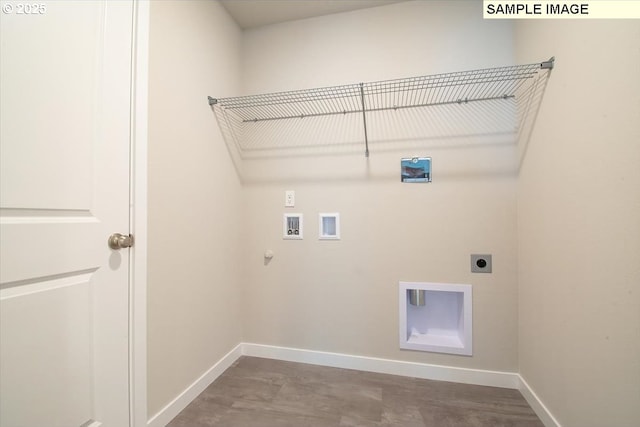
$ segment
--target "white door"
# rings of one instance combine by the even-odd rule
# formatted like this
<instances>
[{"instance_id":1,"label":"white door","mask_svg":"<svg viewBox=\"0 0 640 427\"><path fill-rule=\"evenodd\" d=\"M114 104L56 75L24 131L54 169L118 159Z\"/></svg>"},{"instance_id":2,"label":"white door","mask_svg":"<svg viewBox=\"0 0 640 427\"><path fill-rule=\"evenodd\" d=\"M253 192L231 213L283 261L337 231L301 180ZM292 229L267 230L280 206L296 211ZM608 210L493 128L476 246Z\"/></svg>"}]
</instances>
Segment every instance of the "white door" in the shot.
<instances>
[{"instance_id":1,"label":"white door","mask_svg":"<svg viewBox=\"0 0 640 427\"><path fill-rule=\"evenodd\" d=\"M0 16L0 339L0 427L54 427L105 426L120 427L129 426L129 249L111 250L106 243L111 233L129 234L131 68L133 12L132 0L92 0L19 2L2 0Z\"/></svg>"}]
</instances>

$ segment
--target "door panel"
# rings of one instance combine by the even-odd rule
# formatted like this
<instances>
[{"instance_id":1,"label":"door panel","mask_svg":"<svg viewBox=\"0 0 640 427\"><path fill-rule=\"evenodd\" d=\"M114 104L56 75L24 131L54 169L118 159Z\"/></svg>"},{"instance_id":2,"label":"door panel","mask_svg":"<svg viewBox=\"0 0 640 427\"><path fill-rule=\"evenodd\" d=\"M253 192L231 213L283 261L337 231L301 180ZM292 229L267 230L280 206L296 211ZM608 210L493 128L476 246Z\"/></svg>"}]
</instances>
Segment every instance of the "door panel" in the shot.
<instances>
[{"instance_id":1,"label":"door panel","mask_svg":"<svg viewBox=\"0 0 640 427\"><path fill-rule=\"evenodd\" d=\"M0 229L0 426L128 426L129 418L129 249L114 251L106 245L110 233L129 233L130 108L133 1L86 1L44 1L44 13L18 14L17 2L1 2L13 5L13 12L0 14Z\"/></svg>"},{"instance_id":2,"label":"door panel","mask_svg":"<svg viewBox=\"0 0 640 427\"><path fill-rule=\"evenodd\" d=\"M96 86L99 73L104 9L96 6L100 3L90 1L71 4L47 1L45 14L18 15L16 10L11 14L2 14L2 137L20 143L3 145L2 170L13 179L0 182L3 206L12 208L89 209L91 205L91 167L92 145L85 142L97 139L95 116L100 94Z\"/></svg>"},{"instance_id":3,"label":"door panel","mask_svg":"<svg viewBox=\"0 0 640 427\"><path fill-rule=\"evenodd\" d=\"M91 372L91 356L93 327L90 307L92 272L34 283L13 288L13 295L3 295L0 319L3 325L1 354L3 367L2 378L3 418L2 425L13 426L26 426L47 425L48 420L56 420L57 425L79 426L93 418ZM8 400L6 408L4 402L6 396Z\"/></svg>"}]
</instances>

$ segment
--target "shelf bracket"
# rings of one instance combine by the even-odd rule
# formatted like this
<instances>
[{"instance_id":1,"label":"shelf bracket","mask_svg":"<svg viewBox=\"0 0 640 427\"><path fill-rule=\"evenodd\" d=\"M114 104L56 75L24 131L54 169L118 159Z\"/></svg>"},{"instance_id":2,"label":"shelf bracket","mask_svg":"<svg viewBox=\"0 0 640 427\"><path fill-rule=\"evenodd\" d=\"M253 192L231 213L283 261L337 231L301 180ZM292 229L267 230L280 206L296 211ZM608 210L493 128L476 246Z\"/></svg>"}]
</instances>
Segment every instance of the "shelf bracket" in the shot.
<instances>
[{"instance_id":1,"label":"shelf bracket","mask_svg":"<svg viewBox=\"0 0 640 427\"><path fill-rule=\"evenodd\" d=\"M366 117L366 113L364 95L364 83L360 83L360 89L362 106L363 120L364 129L365 149L365 157L369 157L368 137L367 132Z\"/></svg>"},{"instance_id":2,"label":"shelf bracket","mask_svg":"<svg viewBox=\"0 0 640 427\"><path fill-rule=\"evenodd\" d=\"M551 57L548 61L545 61L540 64L540 68L543 69L553 69L554 67L554 65L555 57Z\"/></svg>"}]
</instances>

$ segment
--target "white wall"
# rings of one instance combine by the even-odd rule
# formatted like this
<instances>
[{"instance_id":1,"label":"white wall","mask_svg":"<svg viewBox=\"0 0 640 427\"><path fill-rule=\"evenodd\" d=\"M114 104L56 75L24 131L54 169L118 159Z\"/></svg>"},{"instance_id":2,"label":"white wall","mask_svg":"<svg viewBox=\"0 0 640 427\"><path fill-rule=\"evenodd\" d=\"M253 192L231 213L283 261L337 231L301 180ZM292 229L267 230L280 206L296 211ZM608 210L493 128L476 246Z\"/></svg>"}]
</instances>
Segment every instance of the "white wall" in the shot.
<instances>
[{"instance_id":1,"label":"white wall","mask_svg":"<svg viewBox=\"0 0 640 427\"><path fill-rule=\"evenodd\" d=\"M221 5L214 1L151 1L150 19L149 160L148 395L148 414L153 416L241 341L241 312L238 304L240 281L240 253L243 244L238 237L241 187L206 97L238 94L240 31Z\"/></svg>"},{"instance_id":2,"label":"white wall","mask_svg":"<svg viewBox=\"0 0 640 427\"><path fill-rule=\"evenodd\" d=\"M522 21L517 26L516 46L520 63L551 55L557 58L519 177L518 192L519 299L519 361L521 374L564 427L640 426L640 234L640 21Z\"/></svg>"},{"instance_id":3,"label":"white wall","mask_svg":"<svg viewBox=\"0 0 640 427\"><path fill-rule=\"evenodd\" d=\"M318 155L291 152L280 156L277 145L259 158L244 159L246 238L243 308L245 341L249 342L483 369L517 371L516 194L516 145L492 134L475 137L430 139L381 141L372 134L371 158L365 159L363 144L346 153L330 147ZM509 22L483 21L480 2L428 2L418 1L270 26L245 32L243 39L243 83L245 94L318 87L513 64L512 27ZM398 344L398 284L399 280L471 283L474 287L474 356L466 357L400 350ZM400 157L429 154L434 160L434 182L430 184L400 184ZM317 241L317 216L319 212L340 212L342 224L341 241ZM304 241L283 241L281 223L285 211L304 213L306 227ZM470 253L493 253L494 274L473 276L468 269ZM296 208L284 210L284 190L296 190ZM271 248L276 255L270 264L264 265L263 252Z\"/></svg>"}]
</instances>

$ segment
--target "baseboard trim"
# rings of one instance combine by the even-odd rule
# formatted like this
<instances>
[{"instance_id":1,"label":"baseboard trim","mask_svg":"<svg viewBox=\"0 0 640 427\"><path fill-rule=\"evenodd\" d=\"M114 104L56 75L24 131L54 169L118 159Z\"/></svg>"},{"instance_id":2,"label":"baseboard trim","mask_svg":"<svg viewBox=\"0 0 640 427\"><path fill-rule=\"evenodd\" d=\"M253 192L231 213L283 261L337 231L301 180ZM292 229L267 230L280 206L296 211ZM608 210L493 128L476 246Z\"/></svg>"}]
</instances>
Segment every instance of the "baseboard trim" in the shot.
<instances>
[{"instance_id":1,"label":"baseboard trim","mask_svg":"<svg viewBox=\"0 0 640 427\"><path fill-rule=\"evenodd\" d=\"M546 427L562 427L520 374L509 372L482 370L420 363L345 354L248 343L240 343L223 357L172 401L147 421L147 427L164 427L188 405L240 357L244 355L248 356L319 365L340 368L427 379L506 388L519 390Z\"/></svg>"},{"instance_id":2,"label":"baseboard trim","mask_svg":"<svg viewBox=\"0 0 640 427\"><path fill-rule=\"evenodd\" d=\"M520 379L517 373L472 369L410 362L344 354L299 349L247 343L242 343L242 355L321 365L341 368L428 379L515 389L520 387Z\"/></svg>"},{"instance_id":3,"label":"baseboard trim","mask_svg":"<svg viewBox=\"0 0 640 427\"><path fill-rule=\"evenodd\" d=\"M525 399L543 423L545 427L561 427L561 425L555 418L533 390L520 374L518 374L520 385L518 388Z\"/></svg>"},{"instance_id":4,"label":"baseboard trim","mask_svg":"<svg viewBox=\"0 0 640 427\"><path fill-rule=\"evenodd\" d=\"M161 410L148 420L147 427L164 427L174 418L227 369L242 355L243 344L239 344L224 356L208 370Z\"/></svg>"}]
</instances>

